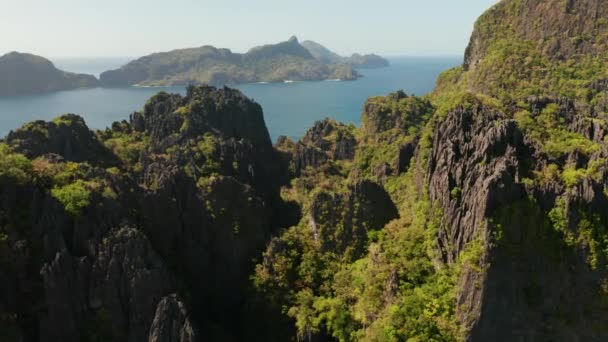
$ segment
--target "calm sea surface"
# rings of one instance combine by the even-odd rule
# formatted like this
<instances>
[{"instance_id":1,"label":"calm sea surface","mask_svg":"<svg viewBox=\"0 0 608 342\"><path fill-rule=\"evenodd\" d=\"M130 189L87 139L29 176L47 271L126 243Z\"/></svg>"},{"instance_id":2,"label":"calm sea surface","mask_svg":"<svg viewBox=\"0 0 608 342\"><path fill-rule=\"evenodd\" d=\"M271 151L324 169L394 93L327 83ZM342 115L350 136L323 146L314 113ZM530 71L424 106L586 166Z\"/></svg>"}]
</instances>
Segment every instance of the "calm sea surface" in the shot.
<instances>
[{"instance_id":1,"label":"calm sea surface","mask_svg":"<svg viewBox=\"0 0 608 342\"><path fill-rule=\"evenodd\" d=\"M286 135L295 138L302 136L315 121L328 117L344 122L359 125L362 105L369 96L383 95L401 89L411 94L422 95L431 91L440 72L461 63L461 57L390 57L391 66L383 69L360 70L364 77L356 81L346 82L333 81L266 84L248 84L235 86L248 96L260 103L264 110L266 123L274 142L279 135ZM59 92L50 94L5 98L0 97L0 137L31 120L49 120L65 113L74 113L83 116L90 128L103 129L115 121L128 119L129 114L142 108L148 98L160 91L185 93L184 87L166 87L144 88L130 87L126 88L100 88ZM58 59L54 61L58 68L69 71L89 73L98 76L102 71L118 67L126 62L127 58L107 58L105 59Z\"/></svg>"}]
</instances>

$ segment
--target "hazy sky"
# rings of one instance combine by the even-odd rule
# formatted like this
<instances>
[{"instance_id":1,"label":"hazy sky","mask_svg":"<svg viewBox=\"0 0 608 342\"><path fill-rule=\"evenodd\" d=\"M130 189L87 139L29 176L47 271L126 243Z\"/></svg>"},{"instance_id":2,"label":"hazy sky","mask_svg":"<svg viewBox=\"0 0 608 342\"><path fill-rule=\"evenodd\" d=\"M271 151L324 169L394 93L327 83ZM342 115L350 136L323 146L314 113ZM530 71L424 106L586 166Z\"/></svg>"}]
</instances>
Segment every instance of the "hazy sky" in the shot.
<instances>
[{"instance_id":1,"label":"hazy sky","mask_svg":"<svg viewBox=\"0 0 608 342\"><path fill-rule=\"evenodd\" d=\"M228 48L241 53L253 46L287 40L293 34L302 40L309 39L317 41L342 54L357 52L374 52L387 55L459 55L463 53L476 18L497 1L491 0L285 0L0 0L0 55L13 50L43 55L48 57L71 56L136 56L178 48L211 45Z\"/></svg>"}]
</instances>

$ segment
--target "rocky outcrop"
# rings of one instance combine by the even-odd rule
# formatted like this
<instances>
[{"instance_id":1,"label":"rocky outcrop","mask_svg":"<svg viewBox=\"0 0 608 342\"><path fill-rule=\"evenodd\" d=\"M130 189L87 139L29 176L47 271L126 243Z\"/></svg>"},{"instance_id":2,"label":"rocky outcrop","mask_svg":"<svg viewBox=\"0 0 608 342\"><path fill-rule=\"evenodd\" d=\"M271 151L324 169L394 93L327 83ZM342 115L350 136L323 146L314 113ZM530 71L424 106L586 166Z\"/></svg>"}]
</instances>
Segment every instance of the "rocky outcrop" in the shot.
<instances>
[{"instance_id":1,"label":"rocky outcrop","mask_svg":"<svg viewBox=\"0 0 608 342\"><path fill-rule=\"evenodd\" d=\"M116 157L106 149L93 132L87 127L83 118L77 115L71 114L67 114L57 118L51 122L37 121L29 123L15 131L11 131L6 138L6 142L11 145L14 151L25 155L31 158L41 156L47 154L54 154L59 155L67 161L80 162L88 162L108 166L117 165L118 161Z\"/></svg>"},{"instance_id":2,"label":"rocky outcrop","mask_svg":"<svg viewBox=\"0 0 608 342\"><path fill-rule=\"evenodd\" d=\"M231 138L248 140L262 148L271 149L270 137L265 125L262 108L255 102L248 99L238 90L229 88L217 89L213 87L204 86L202 87L188 87L186 97L175 94L160 93L149 100L144 107L143 111L134 113L131 117L131 123L134 130L148 133L158 150L166 149L169 145L182 142L208 133L220 134L223 139Z\"/></svg>"},{"instance_id":3,"label":"rocky outcrop","mask_svg":"<svg viewBox=\"0 0 608 342\"><path fill-rule=\"evenodd\" d=\"M0 249L3 256L0 274L4 284L0 293L4 314L14 318L13 330L21 331L24 341L58 341L107 340L146 341L157 304L164 296L177 290L175 278L152 248L146 236L136 228L113 228L134 221L131 211L133 203L128 194L120 199L103 198L99 192L91 194L89 203L77 218L65 212L62 204L44 190L44 181L39 185L14 185L4 180L0 186L2 202L0 210L3 218L1 228L3 239ZM122 195L121 186L109 186ZM130 203L131 207L119 204L121 200ZM123 181L122 187L128 187L128 182Z\"/></svg>"},{"instance_id":4,"label":"rocky outcrop","mask_svg":"<svg viewBox=\"0 0 608 342\"><path fill-rule=\"evenodd\" d=\"M457 255L463 250L465 245L475 238L476 230L485 224L485 220L495 209L524 197L524 190L522 186L515 183L522 178L518 157L522 156L526 147L523 143L523 135L518 129L514 121L507 120L498 113L482 106L467 110L460 108L452 112L446 120L437 127L433 144L433 151L429 166L429 186L431 202L438 201L443 204L444 228L440 233L439 242L445 262L454 262Z\"/></svg>"},{"instance_id":5,"label":"rocky outcrop","mask_svg":"<svg viewBox=\"0 0 608 342\"><path fill-rule=\"evenodd\" d=\"M175 295L170 295L161 300L157 307L153 323L152 323L148 340L150 342L194 342L199 340L190 320L184 303Z\"/></svg>"},{"instance_id":6,"label":"rocky outcrop","mask_svg":"<svg viewBox=\"0 0 608 342\"><path fill-rule=\"evenodd\" d=\"M75 257L64 251L58 252L54 260L41 268L41 275L43 279L46 314L42 317L40 325L42 340L79 341L83 339L108 338L129 341L146 341L152 323L154 310L163 296L175 290L174 280L162 261L152 250L150 244L142 233L130 228L124 228L114 232L97 246L99 250L97 255L86 257ZM86 326L86 330L81 329Z\"/></svg>"},{"instance_id":7,"label":"rocky outcrop","mask_svg":"<svg viewBox=\"0 0 608 342\"><path fill-rule=\"evenodd\" d=\"M362 116L362 127L367 134L376 135L394 129L404 132L409 128L417 125L425 120L425 116L429 115L433 110L431 103L427 100L413 96L409 96L402 91L398 91L385 97L376 97L368 99L364 105Z\"/></svg>"},{"instance_id":8,"label":"rocky outcrop","mask_svg":"<svg viewBox=\"0 0 608 342\"><path fill-rule=\"evenodd\" d=\"M410 166L411 161L415 154L417 146L417 141L413 141L406 143L399 148L399 152L395 168L398 175L407 172Z\"/></svg>"},{"instance_id":9,"label":"rocky outcrop","mask_svg":"<svg viewBox=\"0 0 608 342\"><path fill-rule=\"evenodd\" d=\"M568 190L556 180L534 185L524 181L535 169L539 172L549 162L522 133L513 121L488 107L476 106L468 109L455 109L436 129L429 169L429 192L432 202L439 204L443 217L437 241L444 263L455 263L458 257L476 249L476 260L467 266L460 279L457 314L466 331L467 341L544 340L600 340L608 333L602 328L606 323L601 313L607 309L595 299L602 296L601 283L606 274L603 267L589 265L592 241L568 242L568 236L582 236L596 229L580 224L590 217L596 217L596 224L601 225L606 219L601 208L607 200L603 191L604 177L587 178L578 185ZM601 261L605 257L596 255Z\"/></svg>"},{"instance_id":10,"label":"rocky outcrop","mask_svg":"<svg viewBox=\"0 0 608 342\"><path fill-rule=\"evenodd\" d=\"M56 69L52 62L42 57L24 53L12 52L0 57L0 96L13 96L34 94L66 90L81 88L89 88L98 86L98 80L93 76L66 72Z\"/></svg>"},{"instance_id":11,"label":"rocky outcrop","mask_svg":"<svg viewBox=\"0 0 608 342\"><path fill-rule=\"evenodd\" d=\"M285 165L272 147L260 106L233 89L189 88L186 97L161 93L149 101L143 110L132 115L130 122L118 123L97 135L89 130L80 117L73 115L62 116L53 122L33 122L8 135L6 153L19 153L23 173L0 173L0 255L8 257L0 269L0 279L4 280L0 300L3 317L0 323L13 336L22 336L25 341L79 341L83 340L164 341L240 340L255 332L249 325L248 316L264 310L262 302L247 303L254 258L260 254L273 232L295 219L279 199L279 188L286 177ZM138 145L139 156L134 160L118 159L105 143L112 139L122 144L107 144L114 149L134 142ZM233 326L244 327L233 332Z\"/></svg>"},{"instance_id":12,"label":"rocky outcrop","mask_svg":"<svg viewBox=\"0 0 608 342\"><path fill-rule=\"evenodd\" d=\"M330 119L315 122L314 126L308 130L302 139L295 144L284 137L279 140L277 145L279 149L288 154L288 159L295 175L298 176L309 167L316 168L330 161L352 160L355 154L356 142L353 132L354 127L348 126Z\"/></svg>"},{"instance_id":13,"label":"rocky outcrop","mask_svg":"<svg viewBox=\"0 0 608 342\"><path fill-rule=\"evenodd\" d=\"M347 253L354 260L361 256L367 243L368 232L381 229L390 221L398 217L397 209L385 190L377 184L370 181L361 181L352 186L345 194L334 194L321 191L312 198L310 208L309 225L315 237L321 244L321 250L336 253Z\"/></svg>"}]
</instances>

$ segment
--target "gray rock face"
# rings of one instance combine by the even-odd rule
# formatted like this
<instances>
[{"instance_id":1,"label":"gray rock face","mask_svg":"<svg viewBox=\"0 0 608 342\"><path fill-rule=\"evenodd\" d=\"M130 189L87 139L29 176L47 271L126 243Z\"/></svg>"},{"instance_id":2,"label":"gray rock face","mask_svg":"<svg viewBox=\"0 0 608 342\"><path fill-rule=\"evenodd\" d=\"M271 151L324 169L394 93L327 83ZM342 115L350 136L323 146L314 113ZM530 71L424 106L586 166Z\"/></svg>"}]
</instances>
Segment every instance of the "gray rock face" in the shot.
<instances>
[{"instance_id":1,"label":"gray rock face","mask_svg":"<svg viewBox=\"0 0 608 342\"><path fill-rule=\"evenodd\" d=\"M313 198L310 211L310 226L322 246L322 250L345 254L347 248L353 248L349 251L354 260L362 254L367 241L367 235L369 231L381 229L390 221L398 217L397 209L385 190L379 185L370 181L361 181L352 186L346 194L332 194L321 192Z\"/></svg>"},{"instance_id":2,"label":"gray rock face","mask_svg":"<svg viewBox=\"0 0 608 342\"><path fill-rule=\"evenodd\" d=\"M129 341L144 341L148 334L154 316L154 309L163 296L176 290L174 277L165 265L164 261L158 256L143 233L134 229L123 228L102 242L96 260L92 267L89 294L89 307L97 311L97 317L103 316L103 310L112 317L112 328L114 336L119 336L128 332L125 337Z\"/></svg>"},{"instance_id":3,"label":"gray rock face","mask_svg":"<svg viewBox=\"0 0 608 342\"><path fill-rule=\"evenodd\" d=\"M219 133L225 138L245 139L270 149L271 145L269 134L264 121L263 112L259 104L247 98L238 90L229 88L217 89L213 87L189 87L187 94L184 98L178 94L170 94L162 92L151 98L146 104L143 111L134 113L131 117L131 125L135 130L145 132L149 134L157 149L164 149L171 144L180 143L187 139L201 136L207 133ZM183 111L177 112L181 107Z\"/></svg>"},{"instance_id":4,"label":"gray rock face","mask_svg":"<svg viewBox=\"0 0 608 342\"><path fill-rule=\"evenodd\" d=\"M602 340L606 335L606 318L601 313L607 308L596 300L601 294L601 280L605 274L604 266L593 267L589 264L590 250L587 243L568 243L563 234L579 236L586 218L595 217L599 225L606 221L604 206L608 204L605 194L601 192L606 180L605 175L586 179L569 190L558 183L524 185L523 178L547 164L546 157L538 153L513 122L483 105L471 108L455 110L437 127L429 167L429 192L432 202L440 205L443 215L437 246L445 263L453 263L463 253L472 248L482 248L475 265L468 266L462 274L459 285L457 317L464 324L467 341ZM564 233L556 232L556 226L563 225ZM599 152L591 158L595 159L606 152ZM558 312L563 312L568 318L560 317ZM573 153L569 159L577 159Z\"/></svg>"},{"instance_id":5,"label":"gray rock face","mask_svg":"<svg viewBox=\"0 0 608 342\"><path fill-rule=\"evenodd\" d=\"M315 122L315 125L307 131L304 137L297 143L291 146L287 146L285 140L281 141L279 145L285 147L290 155L289 159L293 170L296 176L299 176L306 168L310 167L314 168L323 165L328 161L353 160L357 143L350 127L329 119Z\"/></svg>"},{"instance_id":6,"label":"gray rock face","mask_svg":"<svg viewBox=\"0 0 608 342\"><path fill-rule=\"evenodd\" d=\"M521 176L520 166L517 158L523 148L523 136L517 128L514 122L501 118L500 114L481 107L470 110L457 109L443 122L437 127L433 147L433 152L429 167L429 187L432 202L439 201L443 204L445 219L444 224L445 230L440 233L439 241L445 262L454 262L457 255L474 236L477 229L481 226L488 215L502 204L491 201L504 201L505 204L523 197L524 191L523 186L514 184ZM493 190L501 188L506 191L494 194ZM509 182L508 186L504 186L504 182Z\"/></svg>"},{"instance_id":7,"label":"gray rock face","mask_svg":"<svg viewBox=\"0 0 608 342\"><path fill-rule=\"evenodd\" d=\"M158 304L153 322L150 331L148 342L195 342L199 340L189 319L184 303L179 299L177 295L173 294L163 298Z\"/></svg>"},{"instance_id":8,"label":"gray rock face","mask_svg":"<svg viewBox=\"0 0 608 342\"><path fill-rule=\"evenodd\" d=\"M145 341L151 326L155 308L164 295L175 290L173 277L162 261L151 248L150 244L142 233L132 228L123 228L113 232L98 245L98 255L85 257L74 257L64 250L58 253L53 261L43 266L40 272L43 280L46 312L41 319L40 341L80 341L84 339L104 338L131 341Z\"/></svg>"},{"instance_id":9,"label":"gray rock face","mask_svg":"<svg viewBox=\"0 0 608 342\"><path fill-rule=\"evenodd\" d=\"M410 163L415 154L416 149L417 145L417 141L412 141L414 142L407 143L400 148L396 164L396 170L397 174L401 174L407 172L410 166Z\"/></svg>"}]
</instances>

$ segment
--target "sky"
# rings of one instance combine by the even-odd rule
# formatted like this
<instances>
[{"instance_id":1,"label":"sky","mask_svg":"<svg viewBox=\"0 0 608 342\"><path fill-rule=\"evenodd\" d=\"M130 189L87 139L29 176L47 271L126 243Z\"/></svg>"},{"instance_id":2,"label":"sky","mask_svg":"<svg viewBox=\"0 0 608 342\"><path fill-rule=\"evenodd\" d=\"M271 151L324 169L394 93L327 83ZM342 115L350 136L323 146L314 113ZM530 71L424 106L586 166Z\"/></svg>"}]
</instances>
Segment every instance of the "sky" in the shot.
<instances>
[{"instance_id":1,"label":"sky","mask_svg":"<svg viewBox=\"0 0 608 342\"><path fill-rule=\"evenodd\" d=\"M454 56L463 54L476 18L497 1L493 0L293 0L0 0L0 55L12 51L27 52L49 57L84 57L139 56L161 51L206 45L228 48L236 52L244 52L253 46L284 41L294 34L301 40L314 40L341 54L362 53L376 53L387 56L396 55L429 56L449 55Z\"/></svg>"}]
</instances>

